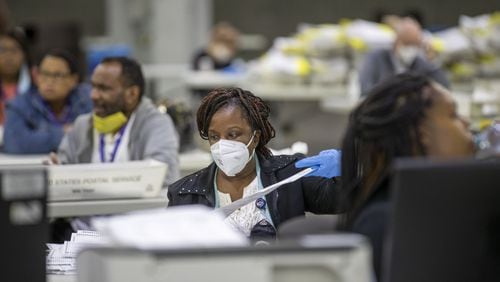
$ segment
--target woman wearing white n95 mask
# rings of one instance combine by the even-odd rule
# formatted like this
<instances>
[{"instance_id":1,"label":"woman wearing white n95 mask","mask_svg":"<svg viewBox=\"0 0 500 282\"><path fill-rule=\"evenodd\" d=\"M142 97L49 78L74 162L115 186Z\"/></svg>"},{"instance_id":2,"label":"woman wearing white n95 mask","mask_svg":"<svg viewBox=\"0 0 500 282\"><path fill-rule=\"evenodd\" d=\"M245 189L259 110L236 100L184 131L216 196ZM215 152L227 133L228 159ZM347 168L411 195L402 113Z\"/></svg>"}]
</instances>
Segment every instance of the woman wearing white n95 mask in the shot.
<instances>
[{"instance_id":1,"label":"woman wearing white n95 mask","mask_svg":"<svg viewBox=\"0 0 500 282\"><path fill-rule=\"evenodd\" d=\"M170 186L168 192L169 206L195 204L200 204L216 208L223 207L243 197L253 194L266 187L289 177L303 169L296 168L295 163L304 157L302 154L273 156L266 145L275 134L274 128L269 122L270 109L262 99L247 91L237 88L212 90L202 101L197 113L197 123L200 136L211 144L211 152L214 162L206 168L184 178ZM331 150L316 157L307 159L301 166L317 168L316 173L285 185L265 196L235 211L225 220L249 237L274 237L276 228L283 222L291 218L304 215L305 211L316 213L337 213L337 184L335 178L340 157L337 151Z\"/></svg>"},{"instance_id":2,"label":"woman wearing white n95 mask","mask_svg":"<svg viewBox=\"0 0 500 282\"><path fill-rule=\"evenodd\" d=\"M232 177L239 173L253 157L255 149L252 151L252 155L250 157L248 151L248 147L251 143L255 135L255 130L250 140L246 145L240 142L236 141L222 139L214 144L210 148L212 157L218 168L222 170L226 175Z\"/></svg>"}]
</instances>

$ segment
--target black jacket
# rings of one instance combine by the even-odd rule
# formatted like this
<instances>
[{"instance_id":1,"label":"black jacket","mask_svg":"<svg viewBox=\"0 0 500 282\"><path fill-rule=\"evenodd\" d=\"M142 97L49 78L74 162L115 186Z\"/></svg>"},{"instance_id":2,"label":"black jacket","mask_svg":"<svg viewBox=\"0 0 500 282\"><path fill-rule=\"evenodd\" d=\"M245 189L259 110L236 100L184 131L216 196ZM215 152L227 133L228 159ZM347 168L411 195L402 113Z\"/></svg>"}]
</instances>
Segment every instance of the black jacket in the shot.
<instances>
[{"instance_id":1,"label":"black jacket","mask_svg":"<svg viewBox=\"0 0 500 282\"><path fill-rule=\"evenodd\" d=\"M320 177L304 177L294 182L282 186L266 196L266 200L269 206L269 210L274 224L277 228L283 222L291 218L304 215L305 211L321 214L329 214L337 212L337 200L338 186L335 179L328 179ZM215 203L214 178L217 164L213 163L206 168L187 176L171 185L168 190L169 206L196 204L205 205L211 207L215 207ZM264 187L274 184L302 170L295 167L295 162L303 157L303 155L297 154L292 156L287 155L273 156L267 159L259 154L261 182Z\"/></svg>"}]
</instances>

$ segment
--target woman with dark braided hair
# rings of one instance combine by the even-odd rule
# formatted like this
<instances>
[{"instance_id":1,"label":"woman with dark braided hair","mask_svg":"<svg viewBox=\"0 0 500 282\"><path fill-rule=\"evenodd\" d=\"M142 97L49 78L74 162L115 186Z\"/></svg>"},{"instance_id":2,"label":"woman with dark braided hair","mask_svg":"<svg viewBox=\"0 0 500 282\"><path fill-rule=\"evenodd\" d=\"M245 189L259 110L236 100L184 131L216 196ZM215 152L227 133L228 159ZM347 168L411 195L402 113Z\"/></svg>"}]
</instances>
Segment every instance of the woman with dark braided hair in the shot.
<instances>
[{"instance_id":1,"label":"woman with dark braided hair","mask_svg":"<svg viewBox=\"0 0 500 282\"><path fill-rule=\"evenodd\" d=\"M300 171L295 165L296 161L303 158L302 154L273 156L266 145L275 135L275 131L269 121L270 108L263 100L250 92L237 88L212 90L202 101L197 113L197 125L200 136L209 142L214 163L205 168L174 183L168 190L169 206L196 204L200 204L216 208L225 206L232 202L291 176ZM242 207L228 216L227 221L246 235L253 238L260 237L274 237L276 228L283 222L291 218L304 215L305 210L316 213L337 213L337 185L334 178L317 173L325 163L339 163L339 156L330 150L321 156L316 164L320 167L315 173L283 186L251 204Z\"/></svg>"},{"instance_id":2,"label":"woman with dark braided hair","mask_svg":"<svg viewBox=\"0 0 500 282\"><path fill-rule=\"evenodd\" d=\"M380 276L380 261L390 203L389 176L392 162L398 157L429 157L437 159L445 159L472 156L474 148L471 134L468 130L469 123L457 114L455 104L449 92L436 83L421 75L400 74L377 86L351 114L342 148L342 186L340 195L341 207L348 211L343 217L342 224L344 229L364 234L370 238L374 248L374 260L376 275Z\"/></svg>"}]
</instances>

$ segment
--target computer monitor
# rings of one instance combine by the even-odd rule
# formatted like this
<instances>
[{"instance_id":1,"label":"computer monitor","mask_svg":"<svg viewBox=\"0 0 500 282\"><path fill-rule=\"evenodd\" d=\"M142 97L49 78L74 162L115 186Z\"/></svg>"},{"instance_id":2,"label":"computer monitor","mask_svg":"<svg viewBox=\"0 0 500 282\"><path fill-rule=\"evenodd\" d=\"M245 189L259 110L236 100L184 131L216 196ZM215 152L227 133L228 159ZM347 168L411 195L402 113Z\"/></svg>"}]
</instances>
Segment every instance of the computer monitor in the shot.
<instances>
[{"instance_id":1,"label":"computer monitor","mask_svg":"<svg viewBox=\"0 0 500 282\"><path fill-rule=\"evenodd\" d=\"M2 281L16 282L25 281L44 282L46 278L46 249L45 245L48 235L48 231L46 215L46 204L47 184L46 169L42 167L34 167L24 166L12 167L0 166L0 240L2 247L0 252L1 270L0 276Z\"/></svg>"},{"instance_id":2,"label":"computer monitor","mask_svg":"<svg viewBox=\"0 0 500 282\"><path fill-rule=\"evenodd\" d=\"M479 162L474 160L449 163L435 163L423 160L402 160L396 163L392 184L393 198L392 214L386 244L383 273L384 282L443 281L500 281L500 161Z\"/></svg>"}]
</instances>

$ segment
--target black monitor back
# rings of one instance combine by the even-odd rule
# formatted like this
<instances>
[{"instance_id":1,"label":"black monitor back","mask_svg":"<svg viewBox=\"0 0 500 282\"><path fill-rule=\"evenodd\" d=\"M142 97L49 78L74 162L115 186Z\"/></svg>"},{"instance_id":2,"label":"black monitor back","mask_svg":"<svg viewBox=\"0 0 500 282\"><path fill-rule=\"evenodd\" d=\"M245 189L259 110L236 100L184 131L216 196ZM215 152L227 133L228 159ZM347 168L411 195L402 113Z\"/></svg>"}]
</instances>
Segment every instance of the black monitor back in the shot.
<instances>
[{"instance_id":1,"label":"black monitor back","mask_svg":"<svg viewBox=\"0 0 500 282\"><path fill-rule=\"evenodd\" d=\"M500 162L485 162L469 161L449 163L433 163L423 160L402 160L396 163L394 176L392 181L393 205L390 229L385 251L384 281L392 282L451 281L455 282L466 281L500 281Z\"/></svg>"},{"instance_id":2,"label":"black monitor back","mask_svg":"<svg viewBox=\"0 0 500 282\"><path fill-rule=\"evenodd\" d=\"M45 244L48 237L48 231L46 215L47 178L45 167L0 167L0 240L2 247L0 252L1 272L1 281L25 281L44 282L46 278L46 249Z\"/></svg>"}]
</instances>

